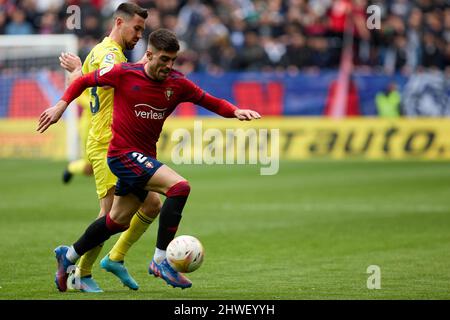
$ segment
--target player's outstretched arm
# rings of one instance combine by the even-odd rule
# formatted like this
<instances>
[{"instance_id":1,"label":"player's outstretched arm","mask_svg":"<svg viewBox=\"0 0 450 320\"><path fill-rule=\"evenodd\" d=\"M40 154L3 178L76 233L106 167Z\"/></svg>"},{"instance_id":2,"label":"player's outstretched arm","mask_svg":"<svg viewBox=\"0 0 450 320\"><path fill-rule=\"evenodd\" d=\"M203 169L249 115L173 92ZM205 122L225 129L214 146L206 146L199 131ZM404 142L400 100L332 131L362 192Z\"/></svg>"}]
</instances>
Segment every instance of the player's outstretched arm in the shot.
<instances>
[{"instance_id":1,"label":"player's outstretched arm","mask_svg":"<svg viewBox=\"0 0 450 320\"><path fill-rule=\"evenodd\" d=\"M51 125L55 123L59 120L69 104L80 95L86 88L111 83L106 80L102 82L97 80L96 71L95 71L82 76L74 81L65 91L63 96L58 103L54 106L45 110L40 116L37 131L43 133Z\"/></svg>"},{"instance_id":2,"label":"player's outstretched arm","mask_svg":"<svg viewBox=\"0 0 450 320\"><path fill-rule=\"evenodd\" d=\"M60 62L60 66L64 69L69 72L68 82L70 85L73 81L82 76L82 63L80 57L76 55L75 54L62 52L59 58Z\"/></svg>"}]
</instances>

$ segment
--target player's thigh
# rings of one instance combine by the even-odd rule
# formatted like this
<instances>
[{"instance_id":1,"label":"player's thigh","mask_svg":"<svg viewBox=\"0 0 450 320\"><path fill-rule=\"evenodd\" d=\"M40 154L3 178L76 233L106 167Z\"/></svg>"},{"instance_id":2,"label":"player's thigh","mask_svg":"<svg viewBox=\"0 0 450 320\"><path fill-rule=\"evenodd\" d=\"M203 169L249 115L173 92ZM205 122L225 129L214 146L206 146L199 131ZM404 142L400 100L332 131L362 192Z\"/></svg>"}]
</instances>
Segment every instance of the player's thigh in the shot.
<instances>
[{"instance_id":1,"label":"player's thigh","mask_svg":"<svg viewBox=\"0 0 450 320\"><path fill-rule=\"evenodd\" d=\"M99 199L100 207L99 216L103 216L112 210L111 209L114 197L114 188L118 178L112 173L107 163L107 145L99 144L92 140L88 139L86 151L87 153L88 159L92 165L97 195Z\"/></svg>"},{"instance_id":2,"label":"player's thigh","mask_svg":"<svg viewBox=\"0 0 450 320\"><path fill-rule=\"evenodd\" d=\"M153 175L147 183L146 190L153 191L164 194L174 185L182 181L187 181L175 171L166 165L162 165Z\"/></svg>"},{"instance_id":3,"label":"player's thigh","mask_svg":"<svg viewBox=\"0 0 450 320\"><path fill-rule=\"evenodd\" d=\"M104 145L98 144L94 142L90 139L88 139L87 146L87 153L89 161L92 165L94 176L96 188L97 195L99 199L103 199L105 197L111 197L110 193L109 191L114 188L117 181L117 177L112 173L108 165L107 160L107 153L108 145Z\"/></svg>"},{"instance_id":4,"label":"player's thigh","mask_svg":"<svg viewBox=\"0 0 450 320\"><path fill-rule=\"evenodd\" d=\"M158 193L150 191L142 204L140 209L145 216L152 218L156 218L159 213L161 209L162 203L160 196Z\"/></svg>"},{"instance_id":5,"label":"player's thigh","mask_svg":"<svg viewBox=\"0 0 450 320\"><path fill-rule=\"evenodd\" d=\"M109 215L112 220L118 224L123 225L129 225L131 219L134 213L140 208L141 202L135 195L131 193L123 196L114 196L114 199L111 211Z\"/></svg>"}]
</instances>

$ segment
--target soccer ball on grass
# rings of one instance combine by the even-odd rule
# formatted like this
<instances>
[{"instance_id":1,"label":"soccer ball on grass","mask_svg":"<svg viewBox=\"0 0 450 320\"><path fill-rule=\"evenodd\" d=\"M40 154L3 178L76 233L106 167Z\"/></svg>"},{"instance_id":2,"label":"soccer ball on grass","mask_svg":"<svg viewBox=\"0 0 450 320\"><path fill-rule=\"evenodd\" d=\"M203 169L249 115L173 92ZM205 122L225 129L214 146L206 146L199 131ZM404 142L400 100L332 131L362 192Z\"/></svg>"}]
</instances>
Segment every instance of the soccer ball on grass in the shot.
<instances>
[{"instance_id":1,"label":"soccer ball on grass","mask_svg":"<svg viewBox=\"0 0 450 320\"><path fill-rule=\"evenodd\" d=\"M170 242L167 248L166 253L167 260L170 265L175 271L183 273L189 273L194 271L198 269L201 265L203 261L204 255L204 250L203 246L200 241L196 238L192 236L187 235L183 235L175 238Z\"/></svg>"}]
</instances>

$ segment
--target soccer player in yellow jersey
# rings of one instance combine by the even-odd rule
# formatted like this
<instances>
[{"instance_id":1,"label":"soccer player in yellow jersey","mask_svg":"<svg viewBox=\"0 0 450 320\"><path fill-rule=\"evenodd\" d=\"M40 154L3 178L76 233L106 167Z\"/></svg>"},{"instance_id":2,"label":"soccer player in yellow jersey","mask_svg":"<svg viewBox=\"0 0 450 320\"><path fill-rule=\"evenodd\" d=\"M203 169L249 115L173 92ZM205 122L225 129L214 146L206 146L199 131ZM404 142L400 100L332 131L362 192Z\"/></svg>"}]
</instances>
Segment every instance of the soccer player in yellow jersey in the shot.
<instances>
[{"instance_id":1,"label":"soccer player in yellow jersey","mask_svg":"<svg viewBox=\"0 0 450 320\"><path fill-rule=\"evenodd\" d=\"M93 167L97 193L100 203L100 210L99 217L106 215L111 209L114 197L115 187L117 179L110 170L107 163L107 152L112 133L111 129L113 100L113 88L94 87L89 89L90 95L90 110L92 114L91 126L86 147L87 156ZM70 77L72 81L84 74L103 68L112 68L114 64L128 61L122 50L132 50L142 36L144 29L145 20L148 14L146 10L133 3L121 3L114 14L114 25L109 36L93 48L84 62L82 68L78 68L71 73ZM139 239L159 213L162 205L158 193L150 192L144 202L142 206L134 216L127 231L123 233L109 254L104 257L101 262L101 267L119 277L123 284L133 290L138 290L138 285L125 268L123 260L130 247ZM98 246L84 254L80 260L77 269L81 291L86 292L103 292L92 277L92 267L100 252L102 246ZM64 57L61 56L63 66Z\"/></svg>"}]
</instances>

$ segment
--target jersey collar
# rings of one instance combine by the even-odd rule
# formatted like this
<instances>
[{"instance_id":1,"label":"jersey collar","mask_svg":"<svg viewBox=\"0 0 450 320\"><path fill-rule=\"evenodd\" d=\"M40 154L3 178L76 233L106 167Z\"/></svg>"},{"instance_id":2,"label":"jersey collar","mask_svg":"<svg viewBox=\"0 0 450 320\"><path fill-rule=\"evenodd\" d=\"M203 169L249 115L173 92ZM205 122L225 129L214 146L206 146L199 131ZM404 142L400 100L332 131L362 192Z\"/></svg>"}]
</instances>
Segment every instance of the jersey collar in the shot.
<instances>
[{"instance_id":1,"label":"jersey collar","mask_svg":"<svg viewBox=\"0 0 450 320\"><path fill-rule=\"evenodd\" d=\"M105 40L103 41L108 42L112 44L118 48L120 48L120 49L123 53L123 48L118 43L108 36L103 39Z\"/></svg>"}]
</instances>

